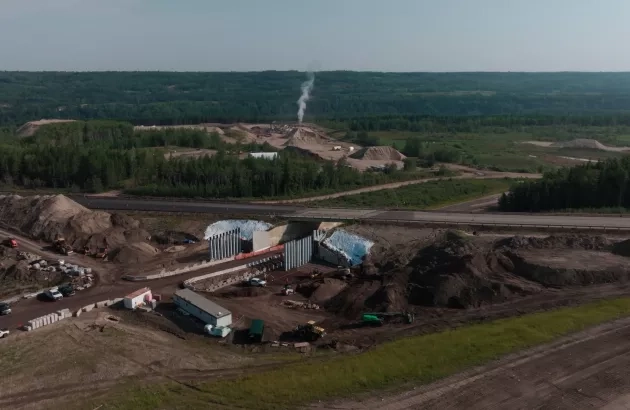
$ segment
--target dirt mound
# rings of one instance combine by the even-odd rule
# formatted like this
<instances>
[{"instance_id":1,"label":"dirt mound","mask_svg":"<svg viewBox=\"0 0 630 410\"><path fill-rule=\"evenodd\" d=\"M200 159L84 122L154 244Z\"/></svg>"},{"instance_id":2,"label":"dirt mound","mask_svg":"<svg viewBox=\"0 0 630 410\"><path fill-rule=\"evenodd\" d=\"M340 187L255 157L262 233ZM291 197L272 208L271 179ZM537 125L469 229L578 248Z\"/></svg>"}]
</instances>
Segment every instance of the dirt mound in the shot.
<instances>
[{"instance_id":1,"label":"dirt mound","mask_svg":"<svg viewBox=\"0 0 630 410\"><path fill-rule=\"evenodd\" d=\"M322 161L326 159L322 157L322 156L307 149L296 146L286 146L285 151L294 153L301 156L313 159L318 161Z\"/></svg>"},{"instance_id":2,"label":"dirt mound","mask_svg":"<svg viewBox=\"0 0 630 410\"><path fill-rule=\"evenodd\" d=\"M496 247L504 247L514 249L543 249L562 248L573 249L596 250L602 250L610 248L611 242L606 237L602 236L570 235L565 235L555 236L551 236L542 238L538 237L528 237L518 236L507 238L496 243Z\"/></svg>"},{"instance_id":3,"label":"dirt mound","mask_svg":"<svg viewBox=\"0 0 630 410\"><path fill-rule=\"evenodd\" d=\"M49 124L57 123L74 122L75 120L46 119L45 119L40 120L28 122L17 129L17 135L21 137L29 137L34 135L40 127Z\"/></svg>"},{"instance_id":4,"label":"dirt mound","mask_svg":"<svg viewBox=\"0 0 630 410\"><path fill-rule=\"evenodd\" d=\"M148 261L160 252L148 243L142 242L136 242L122 247L114 254L113 261L126 264L137 263L143 263Z\"/></svg>"},{"instance_id":5,"label":"dirt mound","mask_svg":"<svg viewBox=\"0 0 630 410\"><path fill-rule=\"evenodd\" d=\"M407 157L392 147L386 146L375 146L373 147L369 147L363 148L354 153L350 157L355 159L374 160L389 160L402 161Z\"/></svg>"},{"instance_id":6,"label":"dirt mound","mask_svg":"<svg viewBox=\"0 0 630 410\"><path fill-rule=\"evenodd\" d=\"M112 252L127 244L136 242L141 243L150 239L149 233L140 228L139 222L127 216L119 214L111 214L99 211L92 211L82 206L62 195L48 196L21 197L16 195L0 196L0 222L12 226L29 236L49 242L53 242L57 235L63 236L68 244L77 249L89 248L93 250L97 248L107 248Z\"/></svg>"},{"instance_id":7,"label":"dirt mound","mask_svg":"<svg viewBox=\"0 0 630 410\"><path fill-rule=\"evenodd\" d=\"M338 294L347 287L347 283L341 280L332 278L325 278L323 281L315 283L305 289L299 289L300 293L308 297L311 302L318 304L324 304Z\"/></svg>"},{"instance_id":8,"label":"dirt mound","mask_svg":"<svg viewBox=\"0 0 630 410\"><path fill-rule=\"evenodd\" d=\"M562 148L578 148L585 149L606 150L609 148L602 144L598 141L593 139L575 139L570 141L556 142L550 145L551 147Z\"/></svg>"},{"instance_id":9,"label":"dirt mound","mask_svg":"<svg viewBox=\"0 0 630 410\"><path fill-rule=\"evenodd\" d=\"M21 283L36 282L36 276L34 272L29 269L29 264L25 261L20 261L3 271L0 275L0 280L5 281L16 281Z\"/></svg>"},{"instance_id":10,"label":"dirt mound","mask_svg":"<svg viewBox=\"0 0 630 410\"><path fill-rule=\"evenodd\" d=\"M322 136L311 130L307 128L298 127L293 129L286 135L287 141L282 145L287 146L314 145L318 145L325 144L328 140Z\"/></svg>"}]
</instances>

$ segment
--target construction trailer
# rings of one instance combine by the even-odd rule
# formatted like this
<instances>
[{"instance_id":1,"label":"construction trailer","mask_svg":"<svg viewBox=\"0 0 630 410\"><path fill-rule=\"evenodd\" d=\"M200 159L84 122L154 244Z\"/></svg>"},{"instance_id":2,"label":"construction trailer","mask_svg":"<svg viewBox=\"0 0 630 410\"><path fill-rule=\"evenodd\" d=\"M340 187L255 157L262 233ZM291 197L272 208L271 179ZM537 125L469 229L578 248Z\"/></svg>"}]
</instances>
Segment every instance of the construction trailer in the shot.
<instances>
[{"instance_id":1,"label":"construction trailer","mask_svg":"<svg viewBox=\"0 0 630 410\"><path fill-rule=\"evenodd\" d=\"M139 289L132 293L125 296L123 300L123 304L125 308L133 310L140 306L150 303L152 299L152 291L147 287Z\"/></svg>"},{"instance_id":2,"label":"construction trailer","mask_svg":"<svg viewBox=\"0 0 630 410\"><path fill-rule=\"evenodd\" d=\"M173 303L187 313L202 321L203 323L211 325L214 327L229 327L232 323L232 315L230 311L225 308L189 289L178 289L173 296Z\"/></svg>"},{"instance_id":3,"label":"construction trailer","mask_svg":"<svg viewBox=\"0 0 630 410\"><path fill-rule=\"evenodd\" d=\"M249 329L248 335L250 342L258 343L262 342L264 335L264 321L260 319L253 319Z\"/></svg>"}]
</instances>

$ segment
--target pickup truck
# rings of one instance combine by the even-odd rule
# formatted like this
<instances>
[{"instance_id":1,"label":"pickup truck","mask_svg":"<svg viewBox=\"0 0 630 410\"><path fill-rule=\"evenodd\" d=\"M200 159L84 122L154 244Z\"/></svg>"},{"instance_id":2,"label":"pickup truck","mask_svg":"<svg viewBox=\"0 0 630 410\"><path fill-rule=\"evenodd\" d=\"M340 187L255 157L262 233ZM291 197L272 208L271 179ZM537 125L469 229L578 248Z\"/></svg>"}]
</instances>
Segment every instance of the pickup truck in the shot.
<instances>
[{"instance_id":1,"label":"pickup truck","mask_svg":"<svg viewBox=\"0 0 630 410\"><path fill-rule=\"evenodd\" d=\"M0 302L0 316L3 315L7 315L11 313L11 308L9 304L8 303Z\"/></svg>"},{"instance_id":2,"label":"pickup truck","mask_svg":"<svg viewBox=\"0 0 630 410\"><path fill-rule=\"evenodd\" d=\"M0 329L0 338L4 338L8 336L10 333L11 332L7 329Z\"/></svg>"},{"instance_id":3,"label":"pickup truck","mask_svg":"<svg viewBox=\"0 0 630 410\"><path fill-rule=\"evenodd\" d=\"M63 296L59 291L57 287L56 287L48 289L44 292L45 296L49 298L51 300L55 301L59 300L63 298Z\"/></svg>"},{"instance_id":4,"label":"pickup truck","mask_svg":"<svg viewBox=\"0 0 630 410\"><path fill-rule=\"evenodd\" d=\"M251 286L258 287L262 287L266 286L267 282L265 280L258 278L254 277L249 279L248 284Z\"/></svg>"}]
</instances>

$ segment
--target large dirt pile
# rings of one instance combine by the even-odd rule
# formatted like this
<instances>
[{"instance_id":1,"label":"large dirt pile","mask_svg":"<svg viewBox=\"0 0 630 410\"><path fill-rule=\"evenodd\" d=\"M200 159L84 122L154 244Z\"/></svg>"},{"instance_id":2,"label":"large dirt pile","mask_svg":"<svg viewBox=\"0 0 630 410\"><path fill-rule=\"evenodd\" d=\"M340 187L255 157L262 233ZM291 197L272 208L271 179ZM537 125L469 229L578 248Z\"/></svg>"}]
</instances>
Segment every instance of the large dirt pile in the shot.
<instances>
[{"instance_id":1,"label":"large dirt pile","mask_svg":"<svg viewBox=\"0 0 630 410\"><path fill-rule=\"evenodd\" d=\"M147 262L159 252L156 248L145 242L136 242L123 246L117 250L112 260L116 262L127 264Z\"/></svg>"},{"instance_id":2,"label":"large dirt pile","mask_svg":"<svg viewBox=\"0 0 630 410\"><path fill-rule=\"evenodd\" d=\"M127 216L120 214L111 214L99 211L92 211L82 206L62 195L46 196L22 197L16 195L0 196L0 222L18 229L26 235L49 242L54 241L57 235L62 235L73 248L80 249L87 247L91 249L107 248L111 251L115 251L128 244L147 242L150 237L149 233L142 229L139 222ZM142 258L148 249L146 245L137 257ZM133 248L135 252L141 248Z\"/></svg>"},{"instance_id":3,"label":"large dirt pile","mask_svg":"<svg viewBox=\"0 0 630 410\"><path fill-rule=\"evenodd\" d=\"M283 145L288 146L318 145L327 143L327 139L313 131L307 128L300 127L292 129L286 136L287 140Z\"/></svg>"},{"instance_id":4,"label":"large dirt pile","mask_svg":"<svg viewBox=\"0 0 630 410\"><path fill-rule=\"evenodd\" d=\"M514 237L492 242L491 238L476 237L454 232L446 232L429 244L417 241L388 252L368 258L360 277L326 303L327 309L351 318L366 310L401 311L412 305L459 308L479 307L483 305L503 302L515 297L535 294L550 288L624 282L630 280L630 268L624 255L630 255L630 241L614 243L601 236L558 235L544 238L534 237Z\"/></svg>"},{"instance_id":5,"label":"large dirt pile","mask_svg":"<svg viewBox=\"0 0 630 410\"><path fill-rule=\"evenodd\" d=\"M374 160L388 160L401 161L407 157L395 149L391 147L387 146L374 146L370 147L363 148L354 153L350 157L355 159Z\"/></svg>"}]
</instances>

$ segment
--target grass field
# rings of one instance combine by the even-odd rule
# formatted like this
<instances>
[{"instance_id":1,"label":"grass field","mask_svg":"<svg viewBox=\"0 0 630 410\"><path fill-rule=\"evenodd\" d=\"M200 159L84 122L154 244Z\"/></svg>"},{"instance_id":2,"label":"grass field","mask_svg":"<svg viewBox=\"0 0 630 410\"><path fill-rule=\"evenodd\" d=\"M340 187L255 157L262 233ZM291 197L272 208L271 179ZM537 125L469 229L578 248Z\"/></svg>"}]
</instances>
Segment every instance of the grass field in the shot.
<instances>
[{"instance_id":1,"label":"grass field","mask_svg":"<svg viewBox=\"0 0 630 410\"><path fill-rule=\"evenodd\" d=\"M499 127L488 127L478 132L451 132L435 133L403 131L381 131L369 132L369 137L376 137L382 145L394 146L403 152L408 138L417 138L426 143L429 150L444 149L460 152L460 163L501 171L526 172L540 172L558 165L554 157L565 156L578 158L601 159L621 157L623 153L583 149L544 148L521 143L530 140L553 141L566 141L580 138L587 139L596 139L605 145L630 146L629 130L625 127L558 127L533 126L525 127L518 131L503 129Z\"/></svg>"},{"instance_id":2,"label":"grass field","mask_svg":"<svg viewBox=\"0 0 630 410\"><path fill-rule=\"evenodd\" d=\"M131 387L110 394L111 401L102 409L142 409L217 408L283 409L296 407L309 402L349 396L364 392L400 386L408 382L427 383L528 347L550 342L562 336L630 314L630 298L620 298L592 303L578 307L567 308L459 328L454 330L403 339L381 345L362 354L338 357L334 359L313 359L274 370L255 374L237 379L185 386L181 384L169 384Z\"/></svg>"},{"instance_id":3,"label":"grass field","mask_svg":"<svg viewBox=\"0 0 630 410\"><path fill-rule=\"evenodd\" d=\"M313 203L314 206L337 207L355 207L413 209L430 209L465 201L492 194L505 192L513 181L509 179L444 179L446 180L431 181L420 184L409 185L394 189L370 192L334 198Z\"/></svg>"}]
</instances>

